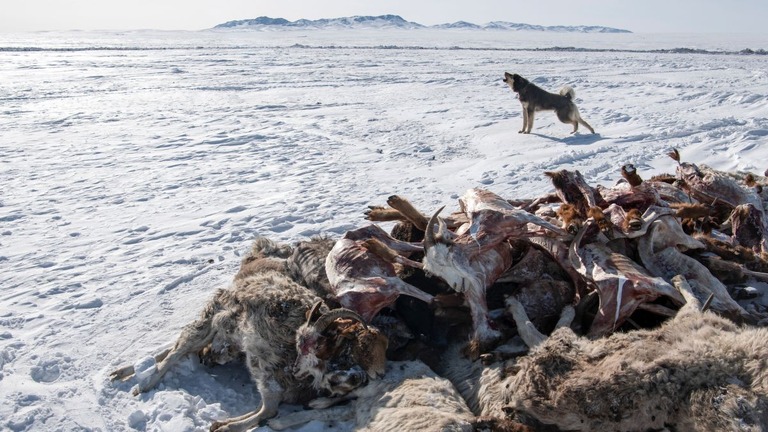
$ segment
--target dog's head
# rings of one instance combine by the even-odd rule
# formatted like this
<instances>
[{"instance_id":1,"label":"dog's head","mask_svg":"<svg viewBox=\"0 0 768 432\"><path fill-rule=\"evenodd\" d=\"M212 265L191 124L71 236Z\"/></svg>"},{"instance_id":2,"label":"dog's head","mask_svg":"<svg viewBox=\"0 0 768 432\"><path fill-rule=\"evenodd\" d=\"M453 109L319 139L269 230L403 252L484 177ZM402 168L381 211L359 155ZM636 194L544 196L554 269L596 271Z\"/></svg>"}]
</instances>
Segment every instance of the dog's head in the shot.
<instances>
[{"instance_id":1,"label":"dog's head","mask_svg":"<svg viewBox=\"0 0 768 432\"><path fill-rule=\"evenodd\" d=\"M529 81L517 74L512 74L505 72L503 80L506 84L508 84L513 91L518 92L529 83Z\"/></svg>"}]
</instances>

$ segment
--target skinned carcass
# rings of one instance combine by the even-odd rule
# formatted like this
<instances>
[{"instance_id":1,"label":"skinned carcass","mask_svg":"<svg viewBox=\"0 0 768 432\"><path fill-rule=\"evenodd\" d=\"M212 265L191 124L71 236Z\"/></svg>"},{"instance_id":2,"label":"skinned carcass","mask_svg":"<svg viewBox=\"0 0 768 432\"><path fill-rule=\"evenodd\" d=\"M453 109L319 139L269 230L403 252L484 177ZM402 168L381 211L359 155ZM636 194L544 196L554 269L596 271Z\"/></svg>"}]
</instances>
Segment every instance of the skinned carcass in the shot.
<instances>
[{"instance_id":1,"label":"skinned carcass","mask_svg":"<svg viewBox=\"0 0 768 432\"><path fill-rule=\"evenodd\" d=\"M394 239L376 225L369 226L346 232L342 238L337 241L328 256L325 265L327 276L336 299L341 305L360 314L366 322L370 322L382 308L392 305L400 295L407 295L429 303L433 300L433 296L406 282L399 278L392 261L372 251L366 246L366 242L376 241L399 254L406 254L423 251L420 246ZM420 267L419 263L408 261L402 256L400 262Z\"/></svg>"},{"instance_id":2,"label":"skinned carcass","mask_svg":"<svg viewBox=\"0 0 768 432\"><path fill-rule=\"evenodd\" d=\"M578 336L565 325L546 338L540 335L527 338L540 343L516 363L513 375L501 381L510 407L519 417L531 417L542 423L556 426L561 430L589 431L604 430L636 431L661 430L709 431L719 430L762 431L768 429L768 329L741 327L711 312L701 312L702 306L683 277L677 276L672 280L687 302L674 317L655 329L615 333L605 338L591 340ZM519 309L515 312L523 322L527 319Z\"/></svg>"},{"instance_id":3,"label":"skinned carcass","mask_svg":"<svg viewBox=\"0 0 768 432\"><path fill-rule=\"evenodd\" d=\"M151 371L141 372L139 381L133 390L134 395L153 389L169 369L186 355L208 349L217 360L228 359L231 352L240 353L245 357L245 364L261 396L261 408L243 416L213 423L211 431L244 431L275 415L281 402L304 403L323 393L342 394L367 382L367 374L383 370L385 358L371 354L386 351L386 342L375 328L359 325L360 318L353 311L341 310L329 311L312 291L292 281L287 275L285 259L291 252L262 237L255 242L251 254L243 260L240 271L229 288L218 290L205 306L199 318L185 326L172 348L163 351L155 356L156 365ZM305 351L322 360L311 364L303 363L298 371L303 378L298 378L294 369L297 358L297 343L301 341L297 334L300 329L319 335L313 343L300 345ZM130 365L115 370L110 376L112 380L127 380L136 374L134 366ZM318 347L337 346L333 351L318 352ZM319 318L308 313L314 305L314 311ZM332 335L326 330L330 327L336 329Z\"/></svg>"},{"instance_id":4,"label":"skinned carcass","mask_svg":"<svg viewBox=\"0 0 768 432\"><path fill-rule=\"evenodd\" d=\"M490 191L479 189L470 189L460 199L460 205L470 222L462 226L455 232L449 231L443 221L438 216L442 209L438 210L429 221L425 235L423 267L425 271L441 278L453 289L463 293L470 308L473 323L472 354L477 354L502 336L499 331L492 328L488 318L488 309L486 301L486 291L512 263L512 250L507 239L543 235L547 230L567 237L566 231L532 214L512 207L509 203ZM529 224L540 228L529 228Z\"/></svg>"},{"instance_id":5,"label":"skinned carcass","mask_svg":"<svg viewBox=\"0 0 768 432\"><path fill-rule=\"evenodd\" d=\"M473 426L474 416L460 395L449 381L439 376L423 363L419 361L408 361L404 362L388 362L384 378L360 387L340 398L324 398L313 400L309 405L316 409L300 411L269 420L268 424L272 429L281 430L313 421L352 421L356 431L384 432L417 431L464 431L469 432L475 430ZM352 400L347 405L336 405L347 400Z\"/></svg>"},{"instance_id":6,"label":"skinned carcass","mask_svg":"<svg viewBox=\"0 0 768 432\"><path fill-rule=\"evenodd\" d=\"M735 235L733 240L746 242L745 247L753 247L762 252L768 252L768 218L765 213L765 206L758 192L752 188L745 187L727 173L715 170L706 165L697 165L685 162L680 162L677 168L677 175L682 181L683 188L694 198L700 202L710 204L713 208L713 214L722 222L732 218L732 214L736 208L742 205L752 206L749 210L752 214L747 213L748 218L753 219L750 237Z\"/></svg>"},{"instance_id":7,"label":"skinned carcass","mask_svg":"<svg viewBox=\"0 0 768 432\"><path fill-rule=\"evenodd\" d=\"M670 215L664 215L654 220L647 235L640 237L638 244L638 254L645 268L652 274L670 281L676 275L680 274L686 277L701 301L706 300L711 293L714 297L711 304L712 310L739 322L744 322L750 319L746 311L731 297L725 285L721 282L702 264L696 260L684 254L679 250L700 249L706 247L701 242L685 234L679 221Z\"/></svg>"},{"instance_id":8,"label":"skinned carcass","mask_svg":"<svg viewBox=\"0 0 768 432\"><path fill-rule=\"evenodd\" d=\"M599 310L590 327L588 334L593 337L602 336L613 332L621 325L640 307L657 312L663 309L650 303L664 296L679 305L683 303L683 299L675 288L661 278L653 276L626 256L615 252L600 242L582 244L586 232L590 230L592 223L586 223L572 242L569 249L569 258L574 268L593 284L599 296L600 302Z\"/></svg>"}]
</instances>

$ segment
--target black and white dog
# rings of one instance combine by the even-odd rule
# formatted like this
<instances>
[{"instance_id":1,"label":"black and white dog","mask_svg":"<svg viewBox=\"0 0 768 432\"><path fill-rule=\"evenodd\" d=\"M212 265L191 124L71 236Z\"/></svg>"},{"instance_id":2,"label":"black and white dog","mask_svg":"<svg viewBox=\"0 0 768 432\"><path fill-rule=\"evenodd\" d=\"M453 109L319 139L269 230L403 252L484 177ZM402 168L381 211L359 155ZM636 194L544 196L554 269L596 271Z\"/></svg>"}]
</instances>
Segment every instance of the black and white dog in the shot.
<instances>
[{"instance_id":1,"label":"black and white dog","mask_svg":"<svg viewBox=\"0 0 768 432\"><path fill-rule=\"evenodd\" d=\"M577 132L579 124L583 125L594 134L594 129L585 121L581 118L577 108L573 101L575 94L574 90L569 86L563 87L558 94L551 93L542 89L519 75L506 72L503 80L514 92L518 93L523 109L523 126L519 133L530 133L534 123L534 115L536 111L551 110L555 111L560 121L567 124L572 124L574 128L571 133Z\"/></svg>"}]
</instances>

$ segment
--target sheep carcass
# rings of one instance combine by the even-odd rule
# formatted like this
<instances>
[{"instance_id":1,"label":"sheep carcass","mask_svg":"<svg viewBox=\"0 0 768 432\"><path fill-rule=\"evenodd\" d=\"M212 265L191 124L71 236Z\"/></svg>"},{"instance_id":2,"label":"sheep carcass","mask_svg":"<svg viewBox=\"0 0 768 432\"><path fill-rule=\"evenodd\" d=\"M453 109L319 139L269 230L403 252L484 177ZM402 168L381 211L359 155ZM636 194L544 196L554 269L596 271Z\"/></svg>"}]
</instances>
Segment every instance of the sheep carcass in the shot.
<instances>
[{"instance_id":1,"label":"sheep carcass","mask_svg":"<svg viewBox=\"0 0 768 432\"><path fill-rule=\"evenodd\" d=\"M343 307L356 311L369 323L382 308L392 305L400 295L407 295L429 303L433 300L433 296L405 282L398 277L392 259L388 259L370 250L373 245L383 245L387 249L403 255L422 251L421 246L394 239L376 225L369 226L346 232L342 238L337 241L328 255L325 266L328 278L336 299ZM408 260L405 256L399 256L396 261L417 267L422 267L419 263Z\"/></svg>"},{"instance_id":2,"label":"sheep carcass","mask_svg":"<svg viewBox=\"0 0 768 432\"><path fill-rule=\"evenodd\" d=\"M407 361L405 362L389 362L384 377L354 390L346 395L343 399L353 399L349 404L336 406L342 399L322 398L310 402L310 406L317 409L292 413L270 420L267 424L274 429L281 430L315 420L324 421L354 421L355 430L377 432L394 431L472 431L474 416L460 395L449 381L440 377L420 361Z\"/></svg>"},{"instance_id":3,"label":"sheep carcass","mask_svg":"<svg viewBox=\"0 0 768 432\"><path fill-rule=\"evenodd\" d=\"M738 326L710 312L702 312L700 303L683 277L677 276L672 280L687 302L675 316L656 329L613 334L606 338L591 340L579 337L568 327L560 328L517 363L518 372L502 383L507 389L510 408L563 430L595 431L599 430L643 431L667 428L690 431L735 430L760 431L768 429L768 329ZM518 308L516 320L528 320ZM541 336L528 340L538 341Z\"/></svg>"},{"instance_id":4,"label":"sheep carcass","mask_svg":"<svg viewBox=\"0 0 768 432\"><path fill-rule=\"evenodd\" d=\"M346 370L331 368L335 364L350 364L323 357L324 353L312 352L313 357L324 359L313 366L325 370L313 370L305 366L301 371L306 375L312 375L314 379L300 379L295 376L294 368L297 357L297 332L301 329L319 336L311 343L302 345L303 349L310 351L320 346L337 346L336 354L363 358L358 340L378 340L378 346L366 346L365 355L383 362L383 356L370 355L372 352L383 353L386 349L386 339L382 340L376 328L366 327L362 331L344 332L345 340L326 341L324 332L329 323L337 319L356 316L353 311L339 310L329 312L323 307L320 311L329 314L316 320L324 327L319 329L308 311L322 301L306 288L295 283L284 274L273 269L280 259L269 259L259 264L250 259L243 262L252 268L237 277L230 288L218 290L204 308L199 319L187 325L172 348L155 355L156 368L140 381L134 389L133 394L148 391L156 386L165 373L185 355L198 352L217 341L235 346L245 354L246 365L263 401L260 409L245 415L213 424L211 430L242 431L253 427L263 420L276 415L280 402L303 403L315 398L321 390L333 393L344 393L366 382L368 371L356 365ZM112 380L130 378L135 372L132 365L115 370L111 375ZM384 364L367 364L371 372L383 369ZM345 320L336 326L355 325L355 321Z\"/></svg>"},{"instance_id":5,"label":"sheep carcass","mask_svg":"<svg viewBox=\"0 0 768 432\"><path fill-rule=\"evenodd\" d=\"M507 239L541 235L547 230L563 236L568 235L565 231L533 214L515 208L499 196L487 190L470 189L459 200L462 211L466 214L470 222L461 226L455 233L448 230L444 222L438 216L442 209L438 210L429 221L425 235L423 266L424 270L443 279L456 291L463 292L472 314L474 355L485 349L501 336L500 332L492 328L488 319L488 309L485 296L486 291L513 262L511 247ZM528 228L531 224L542 228L536 229Z\"/></svg>"}]
</instances>

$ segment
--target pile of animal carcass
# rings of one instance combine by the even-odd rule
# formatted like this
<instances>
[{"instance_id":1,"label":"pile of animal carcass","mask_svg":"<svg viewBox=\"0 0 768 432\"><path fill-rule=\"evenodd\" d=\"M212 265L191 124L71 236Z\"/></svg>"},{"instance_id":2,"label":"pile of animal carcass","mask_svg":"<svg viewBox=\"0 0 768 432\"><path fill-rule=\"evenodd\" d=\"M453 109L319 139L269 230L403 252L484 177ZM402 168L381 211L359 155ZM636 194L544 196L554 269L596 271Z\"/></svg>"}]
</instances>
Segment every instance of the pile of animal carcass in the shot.
<instances>
[{"instance_id":1,"label":"pile of animal carcass","mask_svg":"<svg viewBox=\"0 0 768 432\"><path fill-rule=\"evenodd\" d=\"M578 171L548 172L556 192L534 200L509 200L483 189L468 190L459 200L459 211L443 214L442 208L428 217L403 197L391 196L385 206L369 208L367 220L397 222L390 234L373 224L348 232L340 239L317 238L298 243L278 259L258 249L243 263L241 273L260 259L277 259L275 267L316 294L329 308L340 311L335 327L327 317L321 329L297 331L295 370L313 370L315 392L306 397L312 409L273 418L268 425L281 430L314 420L351 421L359 430L624 430L768 430L768 313L760 286L768 280L767 178L748 173L727 173L681 161L676 150L669 154L678 162L677 173L643 181L631 164L620 169L625 180L610 188L589 186ZM361 324L386 336L386 364L371 368L371 359L361 354ZM230 335L226 347L236 346L249 358L248 348ZM309 311L305 328L318 318ZM362 350L376 353L375 343ZM356 330L345 330L356 321Z\"/></svg>"}]
</instances>

